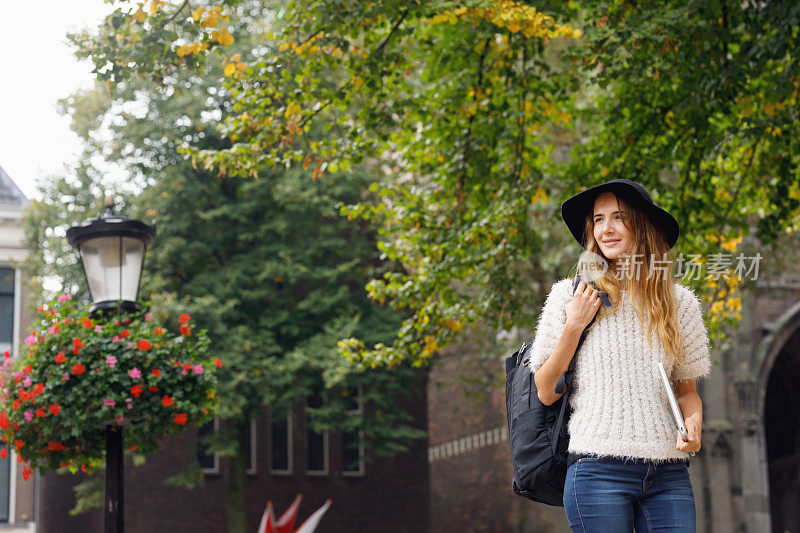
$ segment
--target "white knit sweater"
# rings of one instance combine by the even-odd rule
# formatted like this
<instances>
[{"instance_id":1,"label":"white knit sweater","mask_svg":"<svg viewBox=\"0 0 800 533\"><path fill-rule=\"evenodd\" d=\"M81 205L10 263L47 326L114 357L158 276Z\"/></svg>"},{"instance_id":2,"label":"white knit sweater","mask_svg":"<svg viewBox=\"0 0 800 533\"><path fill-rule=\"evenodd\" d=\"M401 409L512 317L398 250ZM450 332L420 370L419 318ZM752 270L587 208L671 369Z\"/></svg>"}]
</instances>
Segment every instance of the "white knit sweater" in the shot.
<instances>
[{"instance_id":1,"label":"white knit sweater","mask_svg":"<svg viewBox=\"0 0 800 533\"><path fill-rule=\"evenodd\" d=\"M711 373L707 332L703 321L700 301L691 289L675 282L675 294L678 307L677 315L685 349L685 364L673 367L664 350L659 337L654 331L651 347L626 291L622 291L622 302L614 313L599 320L592 327L576 356L574 389L569 402L574 410L568 423L570 452L664 460L689 456L676 448L677 432L657 366L657 361L662 361L668 376L675 380L707 377ZM565 305L572 299L571 277L555 282L544 305L532 347L531 368L534 373L554 350L566 323Z\"/></svg>"}]
</instances>

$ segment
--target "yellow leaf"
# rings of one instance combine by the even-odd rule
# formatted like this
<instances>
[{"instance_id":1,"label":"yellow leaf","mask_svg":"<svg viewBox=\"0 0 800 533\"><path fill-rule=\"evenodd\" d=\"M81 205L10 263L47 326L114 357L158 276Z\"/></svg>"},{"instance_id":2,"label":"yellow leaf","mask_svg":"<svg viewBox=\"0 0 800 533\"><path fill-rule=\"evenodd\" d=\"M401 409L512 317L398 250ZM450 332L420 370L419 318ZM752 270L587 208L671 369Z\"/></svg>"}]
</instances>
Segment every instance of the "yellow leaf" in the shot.
<instances>
[{"instance_id":1,"label":"yellow leaf","mask_svg":"<svg viewBox=\"0 0 800 533\"><path fill-rule=\"evenodd\" d=\"M217 12L213 11L209 11L206 16L201 23L201 26L207 28L212 28L216 26L219 22L221 18Z\"/></svg>"},{"instance_id":2,"label":"yellow leaf","mask_svg":"<svg viewBox=\"0 0 800 533\"><path fill-rule=\"evenodd\" d=\"M162 5L165 3L165 0L152 0L150 7L150 11L151 15L153 15L157 13Z\"/></svg>"},{"instance_id":3,"label":"yellow leaf","mask_svg":"<svg viewBox=\"0 0 800 533\"><path fill-rule=\"evenodd\" d=\"M145 14L141 7L139 7L139 9L131 15L132 19L140 23L143 23L145 19Z\"/></svg>"},{"instance_id":4,"label":"yellow leaf","mask_svg":"<svg viewBox=\"0 0 800 533\"><path fill-rule=\"evenodd\" d=\"M285 113L285 117L289 117L300 112L302 110L301 109L300 105L295 102L291 102L287 107Z\"/></svg>"},{"instance_id":5,"label":"yellow leaf","mask_svg":"<svg viewBox=\"0 0 800 533\"><path fill-rule=\"evenodd\" d=\"M212 32L211 37L222 45L224 46L228 46L234 43L234 38L225 27L217 31Z\"/></svg>"}]
</instances>

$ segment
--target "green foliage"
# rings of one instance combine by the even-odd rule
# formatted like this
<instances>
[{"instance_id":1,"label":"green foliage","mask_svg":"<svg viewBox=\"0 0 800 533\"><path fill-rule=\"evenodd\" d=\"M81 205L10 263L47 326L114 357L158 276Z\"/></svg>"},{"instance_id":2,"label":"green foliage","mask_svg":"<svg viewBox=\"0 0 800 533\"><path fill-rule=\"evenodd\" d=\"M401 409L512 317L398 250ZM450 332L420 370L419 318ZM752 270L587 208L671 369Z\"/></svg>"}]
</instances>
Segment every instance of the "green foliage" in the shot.
<instances>
[{"instance_id":1,"label":"green foliage","mask_svg":"<svg viewBox=\"0 0 800 533\"><path fill-rule=\"evenodd\" d=\"M341 342L342 353L372 365L408 359L423 364L466 326L480 322L495 329L534 323L536 310L525 303L544 295L553 279L565 275L579 252L557 221L560 202L583 188L614 176L634 178L651 190L656 201L677 216L683 228L675 258L735 251L753 255L746 242L737 250L735 244L752 233L763 243L773 243L784 229L797 229L800 218L800 173L797 168L798 31L800 15L792 1L770 2L757 5L698 1L639 4L628 1L537 3L540 14L528 2L325 2L299 0L263 6L261 40L239 50L241 56L225 84L233 105L217 129L231 145L220 149L184 144L182 150L197 162L224 175L255 176L277 166L302 164L316 176L363 161L379 162L386 174L371 195L342 208L349 217L381 224L379 249L405 268L376 277L368 286L372 298L410 311L392 344L372 344L354 337ZM128 61L128 54L98 47L84 52L97 63L122 61L116 80L190 66L167 54L149 56L145 62ZM693 284L711 306L708 318L712 338L739 319L734 305L715 305L721 299L737 299L742 282L715 285L705 278ZM254 16L253 5L214 1L233 18ZM199 38L198 29L187 25L175 40L162 39L166 49Z\"/></svg>"},{"instance_id":2,"label":"green foliage","mask_svg":"<svg viewBox=\"0 0 800 533\"><path fill-rule=\"evenodd\" d=\"M181 315L179 335L152 321L152 315L120 314L112 317L90 319L84 306L76 305L68 294L39 308L39 318L26 341L28 348L11 360L8 351L0 378L3 390L0 400L0 425L5 441L13 445L18 455L34 468L58 470L67 466L72 472L99 464L105 457L105 426L124 427L127 447L144 453L153 452L164 435L180 432L187 424L203 424L214 415L214 365L222 365L219 359L211 360L206 356L208 341L203 332L192 334L189 315Z\"/></svg>"}]
</instances>

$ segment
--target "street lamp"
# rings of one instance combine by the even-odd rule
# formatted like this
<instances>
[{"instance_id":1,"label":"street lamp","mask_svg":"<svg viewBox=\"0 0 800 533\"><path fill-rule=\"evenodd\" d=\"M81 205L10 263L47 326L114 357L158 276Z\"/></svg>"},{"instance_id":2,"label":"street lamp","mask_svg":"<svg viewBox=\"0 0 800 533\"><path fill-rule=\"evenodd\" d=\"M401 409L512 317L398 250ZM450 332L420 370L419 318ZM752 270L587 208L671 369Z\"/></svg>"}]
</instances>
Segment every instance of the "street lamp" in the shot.
<instances>
[{"instance_id":1,"label":"street lamp","mask_svg":"<svg viewBox=\"0 0 800 533\"><path fill-rule=\"evenodd\" d=\"M146 246L153 241L156 231L154 227L137 220L115 215L113 198L107 197L105 201L106 213L99 217L89 219L77 226L71 227L67 232L67 240L79 253L93 303L89 311L93 316L122 311L136 312L140 310L137 299ZM123 429L108 423L105 428L106 437L105 533L122 533L124 529Z\"/></svg>"},{"instance_id":2,"label":"street lamp","mask_svg":"<svg viewBox=\"0 0 800 533\"><path fill-rule=\"evenodd\" d=\"M67 238L71 245L78 250L93 303L91 310L92 314L115 310L128 311L137 311L141 308L136 302L146 246L153 241L156 231L154 226L150 226L141 221L116 215L113 211L113 198L107 197L105 204L107 211L102 216L89 219L77 226L71 227L67 232Z\"/></svg>"}]
</instances>

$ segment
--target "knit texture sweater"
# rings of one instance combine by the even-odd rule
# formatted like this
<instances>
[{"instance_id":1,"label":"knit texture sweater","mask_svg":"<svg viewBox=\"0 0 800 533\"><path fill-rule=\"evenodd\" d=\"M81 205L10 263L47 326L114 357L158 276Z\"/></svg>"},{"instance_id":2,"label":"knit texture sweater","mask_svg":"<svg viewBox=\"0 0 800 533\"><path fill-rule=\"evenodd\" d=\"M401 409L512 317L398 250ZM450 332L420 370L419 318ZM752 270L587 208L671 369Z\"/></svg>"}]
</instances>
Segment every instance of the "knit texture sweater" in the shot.
<instances>
[{"instance_id":1,"label":"knit texture sweater","mask_svg":"<svg viewBox=\"0 0 800 533\"><path fill-rule=\"evenodd\" d=\"M574 387L569 401L573 411L568 424L570 452L629 458L643 458L655 461L689 457L676 448L677 431L657 365L660 360L671 380L701 379L710 375L708 336L702 317L701 303L693 291L676 282L674 288L678 308L677 315L685 353L684 365L674 366L667 355L657 334L653 330L651 346L637 316L627 291L622 291L620 304L613 313L596 321L576 355ZM543 308L533 343L530 368L534 373L553 352L566 324L565 306L572 298L572 278L556 281L552 287Z\"/></svg>"}]
</instances>

